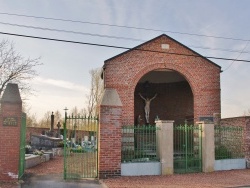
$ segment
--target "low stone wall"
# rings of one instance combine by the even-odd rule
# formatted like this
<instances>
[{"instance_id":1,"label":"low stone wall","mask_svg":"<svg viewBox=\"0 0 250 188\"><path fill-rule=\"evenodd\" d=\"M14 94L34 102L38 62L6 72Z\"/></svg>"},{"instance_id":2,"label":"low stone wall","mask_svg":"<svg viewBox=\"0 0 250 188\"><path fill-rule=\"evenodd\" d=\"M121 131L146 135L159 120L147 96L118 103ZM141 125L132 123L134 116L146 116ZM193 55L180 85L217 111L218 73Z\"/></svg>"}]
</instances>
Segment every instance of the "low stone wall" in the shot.
<instances>
[{"instance_id":1,"label":"low stone wall","mask_svg":"<svg viewBox=\"0 0 250 188\"><path fill-rule=\"evenodd\" d=\"M25 169L30 168L37 165L41 163L41 156L37 155L33 155L31 153L29 157L25 157Z\"/></svg>"},{"instance_id":2,"label":"low stone wall","mask_svg":"<svg viewBox=\"0 0 250 188\"><path fill-rule=\"evenodd\" d=\"M216 171L225 170L242 169L246 169L246 160L244 159L224 159L222 160L215 160L214 170Z\"/></svg>"},{"instance_id":3,"label":"low stone wall","mask_svg":"<svg viewBox=\"0 0 250 188\"><path fill-rule=\"evenodd\" d=\"M145 162L141 163L140 162L136 163L121 163L121 176L134 176L151 175L161 175L161 163L159 162Z\"/></svg>"},{"instance_id":4,"label":"low stone wall","mask_svg":"<svg viewBox=\"0 0 250 188\"><path fill-rule=\"evenodd\" d=\"M25 169L33 167L39 165L39 164L50 160L50 154L43 154L41 157L40 155L26 154L25 157Z\"/></svg>"}]
</instances>

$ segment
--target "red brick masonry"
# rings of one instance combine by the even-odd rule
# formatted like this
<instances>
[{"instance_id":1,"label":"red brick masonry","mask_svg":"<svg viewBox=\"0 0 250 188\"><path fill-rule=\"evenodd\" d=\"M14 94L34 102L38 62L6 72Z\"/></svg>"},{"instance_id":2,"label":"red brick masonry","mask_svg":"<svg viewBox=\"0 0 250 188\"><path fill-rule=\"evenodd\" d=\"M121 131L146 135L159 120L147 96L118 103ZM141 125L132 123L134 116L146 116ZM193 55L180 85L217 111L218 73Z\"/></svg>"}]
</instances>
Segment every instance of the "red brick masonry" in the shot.
<instances>
[{"instance_id":1,"label":"red brick masonry","mask_svg":"<svg viewBox=\"0 0 250 188\"><path fill-rule=\"evenodd\" d=\"M151 116L150 122L154 122L154 118L157 114L164 118L174 119L190 117L194 118L194 123L198 120L200 116L208 116L213 117L213 113L221 113L220 100L220 74L221 68L217 65L166 35L162 35L154 39L105 61L104 66L104 82L106 91L110 90L114 91L113 94L117 95L117 101L121 102L121 106L115 106L114 102L102 107L100 109L99 164L99 174L100 178L104 178L112 176L119 176L121 169L121 125L134 125L136 116L143 114L142 101L137 95L140 90L139 82L142 77L148 73L155 70L175 72L187 81L183 83L172 83L176 85L169 85L167 81L161 85L154 84L154 91L159 94L152 105L155 114ZM106 93L106 102L112 101L108 93ZM162 48L162 44L167 44L171 47L167 49ZM167 91L163 89L167 87L172 88ZM142 103L136 103L139 99ZM176 98L177 94L181 97ZM172 93L166 93L170 90ZM184 56L178 54L185 54Z\"/></svg>"},{"instance_id":2,"label":"red brick masonry","mask_svg":"<svg viewBox=\"0 0 250 188\"><path fill-rule=\"evenodd\" d=\"M193 103L194 118L196 122L200 116L213 116L213 113L221 113L220 90L220 76L221 68L217 65L166 35L162 35L130 50L109 59L105 61L104 68L104 79L106 88L113 88L117 90L122 103L122 123L126 125L130 124L134 124L135 117L134 116L134 111L135 103L134 101L135 89L139 81L143 76L151 71L158 70L165 70L167 69L175 71L184 77L190 85L193 95L194 100ZM161 48L161 44L169 44L170 48L166 50ZM184 56L177 54L187 54Z\"/></svg>"}]
</instances>

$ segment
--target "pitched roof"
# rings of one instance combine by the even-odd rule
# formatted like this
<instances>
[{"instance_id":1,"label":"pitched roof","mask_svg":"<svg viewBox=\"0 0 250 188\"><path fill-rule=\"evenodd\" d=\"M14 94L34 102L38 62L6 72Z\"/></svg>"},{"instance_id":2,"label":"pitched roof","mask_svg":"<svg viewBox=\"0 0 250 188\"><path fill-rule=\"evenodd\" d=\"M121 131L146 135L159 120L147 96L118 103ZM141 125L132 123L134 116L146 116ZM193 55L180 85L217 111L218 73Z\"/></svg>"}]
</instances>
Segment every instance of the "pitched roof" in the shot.
<instances>
[{"instance_id":1,"label":"pitched roof","mask_svg":"<svg viewBox=\"0 0 250 188\"><path fill-rule=\"evenodd\" d=\"M150 43L155 40L160 39L158 38L164 37L168 38L178 44L187 49L195 54L195 56L201 57L202 58L206 60L210 63L220 68L221 70L221 67L212 61L207 58L196 52L190 48L179 42L165 34L163 34L159 35L159 36L152 39L139 45L124 52L110 58L104 61L104 63L108 63L107 62L116 58L130 52L136 50L140 50L137 48L139 48L145 45L146 44ZM144 51L148 51L146 50L141 50ZM152 50L147 50L150 51ZM181 55L180 53L179 55Z\"/></svg>"}]
</instances>

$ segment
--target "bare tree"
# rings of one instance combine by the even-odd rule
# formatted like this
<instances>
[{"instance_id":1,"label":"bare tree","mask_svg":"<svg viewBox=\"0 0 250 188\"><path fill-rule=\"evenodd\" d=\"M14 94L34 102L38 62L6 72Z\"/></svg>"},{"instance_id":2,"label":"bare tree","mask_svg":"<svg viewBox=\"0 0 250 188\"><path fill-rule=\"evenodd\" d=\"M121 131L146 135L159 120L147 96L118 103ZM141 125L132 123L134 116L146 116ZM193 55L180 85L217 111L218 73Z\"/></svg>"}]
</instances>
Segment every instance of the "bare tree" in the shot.
<instances>
[{"instance_id":1,"label":"bare tree","mask_svg":"<svg viewBox=\"0 0 250 188\"><path fill-rule=\"evenodd\" d=\"M25 112L26 114L26 123L27 127L36 127L38 126L36 114L32 114L31 116L30 110L31 112L31 107L30 107L25 103L23 103L22 108L22 112Z\"/></svg>"},{"instance_id":2,"label":"bare tree","mask_svg":"<svg viewBox=\"0 0 250 188\"><path fill-rule=\"evenodd\" d=\"M72 110L70 110L70 116L72 113L75 117L76 116L79 114L79 111L76 105L75 108L74 106Z\"/></svg>"},{"instance_id":3,"label":"bare tree","mask_svg":"<svg viewBox=\"0 0 250 188\"><path fill-rule=\"evenodd\" d=\"M59 122L63 122L62 118L62 114L58 111L60 110L56 110L54 113L54 119L55 125Z\"/></svg>"},{"instance_id":4,"label":"bare tree","mask_svg":"<svg viewBox=\"0 0 250 188\"><path fill-rule=\"evenodd\" d=\"M82 116L83 117L88 115L87 110L88 109L84 108L79 110L81 111L79 112L80 116Z\"/></svg>"},{"instance_id":5,"label":"bare tree","mask_svg":"<svg viewBox=\"0 0 250 188\"><path fill-rule=\"evenodd\" d=\"M96 69L92 69L90 72L91 78L91 86L89 95L87 96L88 98L88 105L87 109L89 117L90 116L98 116L99 114L99 107L98 109L100 102L101 98L104 91L104 86L103 81L101 78L102 69L100 68Z\"/></svg>"},{"instance_id":6,"label":"bare tree","mask_svg":"<svg viewBox=\"0 0 250 188\"><path fill-rule=\"evenodd\" d=\"M37 127L38 126L37 119L36 115L34 113L33 115L29 116L31 115L27 116L26 121L27 128L28 127Z\"/></svg>"},{"instance_id":7,"label":"bare tree","mask_svg":"<svg viewBox=\"0 0 250 188\"><path fill-rule=\"evenodd\" d=\"M39 126L42 127L50 128L51 122L50 124L51 120L51 116L52 112L51 111L47 111L44 115L44 116L39 122Z\"/></svg>"},{"instance_id":8,"label":"bare tree","mask_svg":"<svg viewBox=\"0 0 250 188\"><path fill-rule=\"evenodd\" d=\"M39 65L41 65L42 64L38 62L40 58L34 59L26 58L28 59L26 59L16 52L13 43L12 43L7 40L2 40L0 43L0 97L1 97L6 86L8 82L14 82L18 84L20 89L22 93L26 92L27 93L31 93L31 88L28 82L24 82L31 79L35 77L37 74L36 70L34 68Z\"/></svg>"},{"instance_id":9,"label":"bare tree","mask_svg":"<svg viewBox=\"0 0 250 188\"><path fill-rule=\"evenodd\" d=\"M249 108L246 112L245 110L243 116L250 116L250 109Z\"/></svg>"}]
</instances>

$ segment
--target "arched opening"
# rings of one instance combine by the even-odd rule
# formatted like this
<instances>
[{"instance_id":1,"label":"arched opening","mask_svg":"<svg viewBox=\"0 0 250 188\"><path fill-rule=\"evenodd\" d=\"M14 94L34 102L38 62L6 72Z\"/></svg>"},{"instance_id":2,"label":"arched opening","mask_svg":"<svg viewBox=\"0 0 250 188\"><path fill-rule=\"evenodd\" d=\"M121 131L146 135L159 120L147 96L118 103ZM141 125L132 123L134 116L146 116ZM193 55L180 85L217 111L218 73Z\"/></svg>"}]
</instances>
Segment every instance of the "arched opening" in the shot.
<instances>
[{"instance_id":1,"label":"arched opening","mask_svg":"<svg viewBox=\"0 0 250 188\"><path fill-rule=\"evenodd\" d=\"M149 72L142 76L135 88L134 95L134 110L135 124L154 124L156 118L163 120L174 120L176 124L184 123L185 119L189 123L193 123L194 115L194 99L193 95L192 90L188 82L183 75L173 70L167 69L158 69ZM152 99L150 102L150 108L148 122L145 113L145 99ZM157 95L154 99L155 93Z\"/></svg>"}]
</instances>

